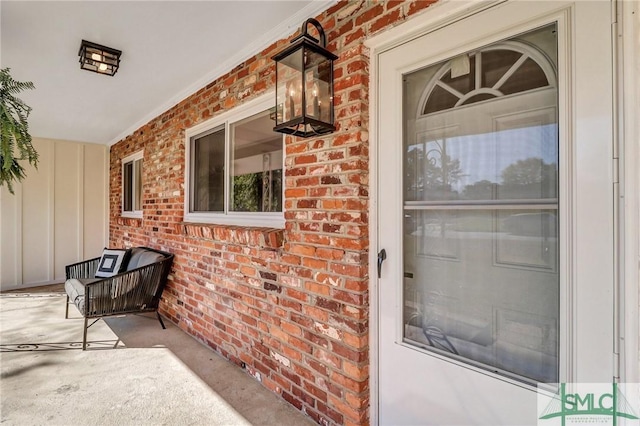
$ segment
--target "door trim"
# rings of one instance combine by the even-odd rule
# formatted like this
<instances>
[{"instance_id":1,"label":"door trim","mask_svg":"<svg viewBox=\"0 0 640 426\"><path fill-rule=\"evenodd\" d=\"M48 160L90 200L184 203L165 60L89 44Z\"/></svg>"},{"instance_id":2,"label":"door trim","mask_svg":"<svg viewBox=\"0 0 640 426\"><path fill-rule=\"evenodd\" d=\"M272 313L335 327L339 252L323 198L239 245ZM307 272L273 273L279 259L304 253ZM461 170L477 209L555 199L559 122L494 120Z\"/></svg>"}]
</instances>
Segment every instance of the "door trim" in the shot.
<instances>
[{"instance_id":1,"label":"door trim","mask_svg":"<svg viewBox=\"0 0 640 426\"><path fill-rule=\"evenodd\" d=\"M619 162L619 182L620 189L617 200L618 210L618 247L620 258L618 263L620 286L619 304L620 310L618 319L620 326L620 382L640 383L640 298L639 293L640 273L640 124L637 119L640 114L640 78L638 72L640 62L640 3L629 1L617 1L617 14L614 29L614 40L618 43L614 47L616 90L618 114L616 118Z\"/></svg>"}]
</instances>

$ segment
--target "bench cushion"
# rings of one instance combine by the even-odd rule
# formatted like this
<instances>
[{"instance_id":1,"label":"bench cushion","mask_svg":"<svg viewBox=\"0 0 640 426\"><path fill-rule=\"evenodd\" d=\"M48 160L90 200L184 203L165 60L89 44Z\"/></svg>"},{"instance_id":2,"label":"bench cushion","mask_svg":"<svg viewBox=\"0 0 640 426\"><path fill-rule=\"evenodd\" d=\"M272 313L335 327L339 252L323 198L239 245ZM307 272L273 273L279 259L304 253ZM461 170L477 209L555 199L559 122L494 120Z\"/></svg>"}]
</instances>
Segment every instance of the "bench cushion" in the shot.
<instances>
[{"instance_id":1,"label":"bench cushion","mask_svg":"<svg viewBox=\"0 0 640 426\"><path fill-rule=\"evenodd\" d=\"M82 315L84 316L85 301L85 285L100 280L95 278L88 279L70 279L66 280L65 285L65 291L69 297L70 301L74 303Z\"/></svg>"},{"instance_id":2,"label":"bench cushion","mask_svg":"<svg viewBox=\"0 0 640 426\"><path fill-rule=\"evenodd\" d=\"M155 263L164 259L164 257L162 254L139 247L134 247L136 248L131 249L131 255L130 255L126 269L128 271Z\"/></svg>"}]
</instances>

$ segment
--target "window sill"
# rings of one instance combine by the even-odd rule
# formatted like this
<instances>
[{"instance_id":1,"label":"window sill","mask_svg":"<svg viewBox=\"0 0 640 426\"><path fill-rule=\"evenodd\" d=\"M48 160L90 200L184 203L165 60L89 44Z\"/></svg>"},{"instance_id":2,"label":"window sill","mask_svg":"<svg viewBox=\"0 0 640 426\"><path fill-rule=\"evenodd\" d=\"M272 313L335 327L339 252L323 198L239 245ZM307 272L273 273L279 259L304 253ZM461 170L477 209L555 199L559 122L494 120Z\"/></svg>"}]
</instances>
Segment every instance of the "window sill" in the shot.
<instances>
[{"instance_id":1,"label":"window sill","mask_svg":"<svg viewBox=\"0 0 640 426\"><path fill-rule=\"evenodd\" d=\"M247 227L271 228L276 229L284 229L285 225L284 214L282 213L251 214L243 213L216 214L208 213L185 213L184 218L184 223L192 223L212 225Z\"/></svg>"},{"instance_id":2,"label":"window sill","mask_svg":"<svg viewBox=\"0 0 640 426\"><path fill-rule=\"evenodd\" d=\"M140 210L140 212L121 212L121 216L122 218L137 219L141 219L143 218L143 214Z\"/></svg>"},{"instance_id":3,"label":"window sill","mask_svg":"<svg viewBox=\"0 0 640 426\"><path fill-rule=\"evenodd\" d=\"M184 222L182 225L182 231L183 235L194 238L206 239L231 243L241 244L245 246L276 250L282 248L284 244L284 229L276 229L268 227L245 226L218 224L209 224Z\"/></svg>"}]
</instances>

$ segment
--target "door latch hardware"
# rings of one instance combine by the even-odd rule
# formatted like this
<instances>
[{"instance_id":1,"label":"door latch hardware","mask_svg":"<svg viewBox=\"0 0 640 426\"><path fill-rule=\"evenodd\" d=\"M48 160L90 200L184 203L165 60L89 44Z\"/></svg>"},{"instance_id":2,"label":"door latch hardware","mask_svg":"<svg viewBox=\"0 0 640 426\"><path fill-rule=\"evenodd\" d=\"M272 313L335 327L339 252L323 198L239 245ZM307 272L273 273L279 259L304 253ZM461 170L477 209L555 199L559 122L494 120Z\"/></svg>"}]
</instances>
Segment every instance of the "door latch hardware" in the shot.
<instances>
[{"instance_id":1,"label":"door latch hardware","mask_svg":"<svg viewBox=\"0 0 640 426\"><path fill-rule=\"evenodd\" d=\"M385 248L384 250L383 248L378 254L377 264L378 278L381 278L382 264L387 257Z\"/></svg>"}]
</instances>

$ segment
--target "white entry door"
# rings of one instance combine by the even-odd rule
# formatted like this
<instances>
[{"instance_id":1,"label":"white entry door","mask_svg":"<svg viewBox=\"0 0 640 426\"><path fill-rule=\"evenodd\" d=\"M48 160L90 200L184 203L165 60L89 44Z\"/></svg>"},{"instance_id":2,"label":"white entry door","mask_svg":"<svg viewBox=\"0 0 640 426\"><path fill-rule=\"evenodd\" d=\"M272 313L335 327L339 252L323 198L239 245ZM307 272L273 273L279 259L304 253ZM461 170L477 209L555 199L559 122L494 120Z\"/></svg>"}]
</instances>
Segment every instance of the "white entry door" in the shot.
<instances>
[{"instance_id":1,"label":"white entry door","mask_svg":"<svg viewBox=\"0 0 640 426\"><path fill-rule=\"evenodd\" d=\"M504 2L379 54L378 243L387 256L381 264L379 284L379 348L378 395L380 424L536 424L537 385L564 382L612 382L614 375L614 293L612 140L611 5L605 1L587 2Z\"/></svg>"}]
</instances>

